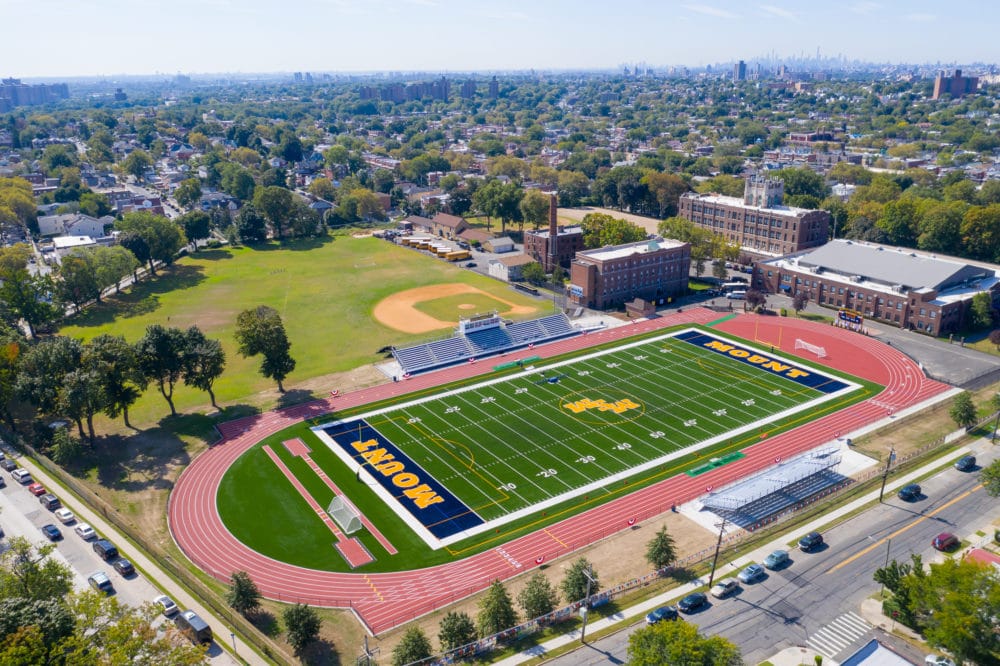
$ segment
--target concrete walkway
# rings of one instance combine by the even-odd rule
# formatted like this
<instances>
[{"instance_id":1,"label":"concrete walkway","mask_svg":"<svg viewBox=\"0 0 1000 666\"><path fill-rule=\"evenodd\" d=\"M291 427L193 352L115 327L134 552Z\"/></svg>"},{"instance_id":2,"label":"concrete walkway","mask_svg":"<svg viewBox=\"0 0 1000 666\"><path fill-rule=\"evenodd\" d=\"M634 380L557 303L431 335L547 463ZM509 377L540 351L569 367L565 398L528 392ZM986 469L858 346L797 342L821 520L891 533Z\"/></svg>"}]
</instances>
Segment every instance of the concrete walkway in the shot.
<instances>
[{"instance_id":1,"label":"concrete walkway","mask_svg":"<svg viewBox=\"0 0 1000 666\"><path fill-rule=\"evenodd\" d=\"M731 562L723 563L717 568L715 578L720 579L734 575L751 562L759 562L777 548L787 548L787 543L799 534L820 530L869 504L878 500L879 490L875 489L865 495L826 513L822 517L803 525L797 525L792 532L778 534L769 542ZM654 608L668 604L707 584L707 576L677 587L606 618L601 618L588 624L588 635L607 629L624 629ZM543 656L554 650L580 641L580 631L576 629L498 662L502 666L510 666ZM792 666L800 664L814 664L813 658L816 652L808 648L795 647L784 650L769 659L775 666ZM905 475L893 478L885 487L888 494L938 468L942 463L941 459L936 458L923 466ZM957 459L972 449L989 444L987 440L980 440L969 447L964 447L948 454L948 458ZM869 609L867 620L875 626L883 626L886 620L879 610L875 613ZM831 666L838 665L825 657L824 664Z\"/></svg>"},{"instance_id":2,"label":"concrete walkway","mask_svg":"<svg viewBox=\"0 0 1000 666\"><path fill-rule=\"evenodd\" d=\"M255 652L238 636L233 637L229 625L203 605L179 585L156 563L130 541L114 526L72 494L61 484L30 458L8 449L7 455L14 458L20 466L30 471L34 479L59 496L63 505L72 510L80 521L89 523L96 531L116 544L150 582L174 600L180 608L193 610L213 628L215 644L225 651L211 659L211 664L249 664L255 666L266 666L270 663Z\"/></svg>"}]
</instances>

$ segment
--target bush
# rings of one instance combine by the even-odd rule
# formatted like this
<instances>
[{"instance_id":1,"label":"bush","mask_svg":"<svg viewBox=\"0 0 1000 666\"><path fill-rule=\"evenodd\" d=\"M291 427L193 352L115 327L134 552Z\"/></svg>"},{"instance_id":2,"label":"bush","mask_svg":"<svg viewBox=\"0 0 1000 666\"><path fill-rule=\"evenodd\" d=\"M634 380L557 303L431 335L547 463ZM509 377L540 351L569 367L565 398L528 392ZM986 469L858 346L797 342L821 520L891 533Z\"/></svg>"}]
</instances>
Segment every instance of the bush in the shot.
<instances>
[{"instance_id":1,"label":"bush","mask_svg":"<svg viewBox=\"0 0 1000 666\"><path fill-rule=\"evenodd\" d=\"M785 317L787 316L787 312L786 308L781 308L780 311L780 315L781 317Z\"/></svg>"}]
</instances>

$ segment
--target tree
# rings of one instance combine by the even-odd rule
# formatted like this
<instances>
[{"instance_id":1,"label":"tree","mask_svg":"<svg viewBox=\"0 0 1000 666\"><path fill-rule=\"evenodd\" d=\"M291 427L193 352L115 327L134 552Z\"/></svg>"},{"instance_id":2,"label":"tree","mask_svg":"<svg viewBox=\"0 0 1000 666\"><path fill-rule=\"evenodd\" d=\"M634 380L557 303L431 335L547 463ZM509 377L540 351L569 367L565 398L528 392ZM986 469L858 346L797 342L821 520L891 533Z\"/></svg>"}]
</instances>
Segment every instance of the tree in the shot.
<instances>
[{"instance_id":1,"label":"tree","mask_svg":"<svg viewBox=\"0 0 1000 666\"><path fill-rule=\"evenodd\" d=\"M295 367L296 363L289 353L290 346L281 317L277 311L267 306L259 306L242 312L237 316L237 329L235 334L240 354L245 358L261 354L263 358L261 369L261 375L276 380L279 392L284 392L283 381Z\"/></svg>"},{"instance_id":2,"label":"tree","mask_svg":"<svg viewBox=\"0 0 1000 666\"><path fill-rule=\"evenodd\" d=\"M480 636L487 637L500 632L516 625L517 621L517 615L514 609L510 595L499 580L494 580L479 602L479 611L477 617L477 626Z\"/></svg>"},{"instance_id":3,"label":"tree","mask_svg":"<svg viewBox=\"0 0 1000 666\"><path fill-rule=\"evenodd\" d=\"M266 219L254 205L247 203L240 211L237 215L235 221L235 225L240 241L245 244L261 243L267 240L267 228Z\"/></svg>"},{"instance_id":4,"label":"tree","mask_svg":"<svg viewBox=\"0 0 1000 666\"><path fill-rule=\"evenodd\" d=\"M678 211L679 199L681 195L688 191L688 184L678 175L658 172L650 172L643 176L641 182L645 184L657 204L656 216L662 219L676 215Z\"/></svg>"},{"instance_id":5,"label":"tree","mask_svg":"<svg viewBox=\"0 0 1000 666\"><path fill-rule=\"evenodd\" d=\"M4 419L11 430L15 428L14 418L11 409L11 403L16 394L16 385L25 348L25 341L19 330L0 321L0 410Z\"/></svg>"},{"instance_id":6,"label":"tree","mask_svg":"<svg viewBox=\"0 0 1000 666\"><path fill-rule=\"evenodd\" d=\"M53 302L56 286L48 275L32 275L25 268L13 271L0 271L0 302L4 303L12 317L19 319L27 325L28 337L33 339L37 330L51 324L60 315L59 310Z\"/></svg>"},{"instance_id":7,"label":"tree","mask_svg":"<svg viewBox=\"0 0 1000 666\"><path fill-rule=\"evenodd\" d=\"M475 625L471 617L465 612L451 612L447 613L440 623L439 632L439 642L443 651L453 650L476 641L478 637Z\"/></svg>"},{"instance_id":8,"label":"tree","mask_svg":"<svg viewBox=\"0 0 1000 666\"><path fill-rule=\"evenodd\" d=\"M417 626L411 626L407 630L398 644L393 648L391 662L392 666L402 666L429 658L433 654L430 642L421 628Z\"/></svg>"},{"instance_id":9,"label":"tree","mask_svg":"<svg viewBox=\"0 0 1000 666\"><path fill-rule=\"evenodd\" d=\"M209 394L212 406L219 410L213 389L214 383L225 369L225 353L219 340L207 339L198 327L192 326L185 332L185 352L183 368L183 378L185 385L205 391Z\"/></svg>"},{"instance_id":10,"label":"tree","mask_svg":"<svg viewBox=\"0 0 1000 666\"><path fill-rule=\"evenodd\" d=\"M123 232L119 239L119 244L133 255L139 265L143 265L150 261L150 252L149 247L144 238L137 232ZM133 275L135 282L139 280L133 268Z\"/></svg>"},{"instance_id":11,"label":"tree","mask_svg":"<svg viewBox=\"0 0 1000 666\"><path fill-rule=\"evenodd\" d=\"M132 252L121 246L114 246L98 246L90 251L97 285L101 292L113 286L120 291L120 281L133 272L140 264Z\"/></svg>"},{"instance_id":12,"label":"tree","mask_svg":"<svg viewBox=\"0 0 1000 666\"><path fill-rule=\"evenodd\" d=\"M518 595L517 600L526 618L537 618L552 612L558 601L558 594L546 576L540 572L535 572Z\"/></svg>"},{"instance_id":13,"label":"tree","mask_svg":"<svg viewBox=\"0 0 1000 666\"><path fill-rule=\"evenodd\" d=\"M82 346L79 340L58 336L43 340L32 347L23 355L15 388L17 395L31 404L44 414L54 414L59 406L59 393L62 387L64 377L72 369L79 368L81 364Z\"/></svg>"},{"instance_id":14,"label":"tree","mask_svg":"<svg viewBox=\"0 0 1000 666\"><path fill-rule=\"evenodd\" d=\"M0 599L19 598L31 600L60 600L71 592L73 586L73 574L67 565L49 557L56 547L51 544L35 546L26 537L14 536L7 539L6 549L0 552Z\"/></svg>"},{"instance_id":15,"label":"tree","mask_svg":"<svg viewBox=\"0 0 1000 666\"><path fill-rule=\"evenodd\" d=\"M198 178L189 178L180 183L174 192L174 197L178 204L185 208L189 208L199 201L202 195L201 183Z\"/></svg>"},{"instance_id":16,"label":"tree","mask_svg":"<svg viewBox=\"0 0 1000 666\"><path fill-rule=\"evenodd\" d=\"M336 198L337 190L331 181L324 177L318 177L311 182L308 189L309 193L321 199L332 201Z\"/></svg>"},{"instance_id":17,"label":"tree","mask_svg":"<svg viewBox=\"0 0 1000 666\"><path fill-rule=\"evenodd\" d=\"M21 597L8 597L0 601L0 642L8 643L8 638L23 628L31 627L39 631L45 645L52 646L73 634L75 620L61 600L53 599L34 600ZM0 651L0 663L17 663L6 659ZM15 642L21 642L15 638Z\"/></svg>"},{"instance_id":18,"label":"tree","mask_svg":"<svg viewBox=\"0 0 1000 666\"><path fill-rule=\"evenodd\" d=\"M92 447L95 442L95 433L93 425L93 416L105 408L106 400L101 385L100 378L97 373L86 369L78 368L67 373L64 377L58 393L59 406L62 413L77 423L81 439L87 438ZM82 420L86 420L88 428L87 435L83 432Z\"/></svg>"},{"instance_id":19,"label":"tree","mask_svg":"<svg viewBox=\"0 0 1000 666\"><path fill-rule=\"evenodd\" d=\"M755 289L750 289L746 291L745 298L748 306L752 309L765 308L766 306L766 294L759 290Z\"/></svg>"},{"instance_id":20,"label":"tree","mask_svg":"<svg viewBox=\"0 0 1000 666\"><path fill-rule=\"evenodd\" d=\"M71 252L61 259L59 270L60 279L60 293L63 300L73 303L77 310L84 304L94 299L99 299L101 290L98 284L92 253L85 248Z\"/></svg>"},{"instance_id":21,"label":"tree","mask_svg":"<svg viewBox=\"0 0 1000 666\"><path fill-rule=\"evenodd\" d=\"M318 639L321 622L320 617L314 609L305 604L297 604L286 608L282 612L282 620L286 628L288 642L292 647L296 655L300 655L308 644Z\"/></svg>"},{"instance_id":22,"label":"tree","mask_svg":"<svg viewBox=\"0 0 1000 666\"><path fill-rule=\"evenodd\" d=\"M52 460L60 465L67 465L72 462L77 460L84 452L79 440L73 437L69 428L65 427L59 427L54 429L49 447L49 455Z\"/></svg>"},{"instance_id":23,"label":"tree","mask_svg":"<svg viewBox=\"0 0 1000 666\"><path fill-rule=\"evenodd\" d=\"M142 181L146 173L153 165L153 161L149 154L142 150L133 150L125 159L122 164L122 168L125 173L131 175L138 181Z\"/></svg>"},{"instance_id":24,"label":"tree","mask_svg":"<svg viewBox=\"0 0 1000 666\"><path fill-rule=\"evenodd\" d=\"M257 586L246 571L237 571L231 575L231 584L226 596L226 600L229 606L244 616L257 611L260 607L261 594Z\"/></svg>"},{"instance_id":25,"label":"tree","mask_svg":"<svg viewBox=\"0 0 1000 666\"><path fill-rule=\"evenodd\" d=\"M540 263L536 262L531 262L522 266L522 279L532 284L539 285L543 284L547 278L544 270Z\"/></svg>"},{"instance_id":26,"label":"tree","mask_svg":"<svg viewBox=\"0 0 1000 666\"><path fill-rule=\"evenodd\" d=\"M949 415L958 426L967 429L971 427L976 423L977 419L976 409L970 392L964 391L956 396L949 411Z\"/></svg>"},{"instance_id":27,"label":"tree","mask_svg":"<svg viewBox=\"0 0 1000 666\"><path fill-rule=\"evenodd\" d=\"M122 220L116 222L116 228L125 233L134 233L141 237L148 249L148 260L150 271L155 276L155 262L159 261L169 265L177 253L186 243L183 233L178 225L165 217L144 211L125 213ZM132 247L126 246L132 251Z\"/></svg>"},{"instance_id":28,"label":"tree","mask_svg":"<svg viewBox=\"0 0 1000 666\"><path fill-rule=\"evenodd\" d=\"M178 223L182 225L185 237L194 245L195 251L197 251L197 241L210 238L211 219L207 213L200 211L192 211L180 217Z\"/></svg>"},{"instance_id":29,"label":"tree","mask_svg":"<svg viewBox=\"0 0 1000 666\"><path fill-rule=\"evenodd\" d=\"M993 310L991 294L988 292L982 291L975 294L972 299L970 311L971 324L978 329L984 329L990 327L993 323Z\"/></svg>"},{"instance_id":30,"label":"tree","mask_svg":"<svg viewBox=\"0 0 1000 666\"><path fill-rule=\"evenodd\" d=\"M564 599L570 604L584 599L588 594L593 595L600 590L599 578L589 561L581 557L570 565L560 586Z\"/></svg>"},{"instance_id":31,"label":"tree","mask_svg":"<svg viewBox=\"0 0 1000 666\"><path fill-rule=\"evenodd\" d=\"M169 328L156 324L147 327L145 335L135 344L139 367L146 378L156 383L158 388L170 407L171 415L177 414L172 398L175 386L182 376L186 357L186 338L184 332L177 328Z\"/></svg>"},{"instance_id":32,"label":"tree","mask_svg":"<svg viewBox=\"0 0 1000 666\"><path fill-rule=\"evenodd\" d=\"M668 532L665 524L647 544L646 559L656 570L662 570L672 565L676 560L676 550L673 538Z\"/></svg>"},{"instance_id":33,"label":"tree","mask_svg":"<svg viewBox=\"0 0 1000 666\"><path fill-rule=\"evenodd\" d=\"M794 310L797 314L806 307L809 301L808 294L804 291L796 291L792 299L792 305Z\"/></svg>"},{"instance_id":34,"label":"tree","mask_svg":"<svg viewBox=\"0 0 1000 666\"><path fill-rule=\"evenodd\" d=\"M574 207L579 206L582 200L589 195L590 183L589 179L585 174L578 171L570 170L560 170L558 178L558 183L559 205L565 207Z\"/></svg>"},{"instance_id":35,"label":"tree","mask_svg":"<svg viewBox=\"0 0 1000 666\"><path fill-rule=\"evenodd\" d=\"M549 197L537 190L533 189L525 192L524 196L520 204L521 215L524 222L531 224L536 229L547 220L549 209Z\"/></svg>"},{"instance_id":36,"label":"tree","mask_svg":"<svg viewBox=\"0 0 1000 666\"><path fill-rule=\"evenodd\" d=\"M627 654L629 666L659 666L663 664L682 664L686 666L741 666L743 662L739 649L729 641L719 636L705 637L700 635L696 626L686 622L661 622L641 628L633 633L629 638Z\"/></svg>"},{"instance_id":37,"label":"tree","mask_svg":"<svg viewBox=\"0 0 1000 666\"><path fill-rule=\"evenodd\" d=\"M996 460L989 465L984 467L980 472L979 476L979 480L988 494L993 497L1000 497L1000 460Z\"/></svg>"},{"instance_id":38,"label":"tree","mask_svg":"<svg viewBox=\"0 0 1000 666\"><path fill-rule=\"evenodd\" d=\"M282 237L287 216L292 204L292 192L283 187L271 186L256 188L253 197L253 204L267 219L271 224L274 231L274 237L280 240Z\"/></svg>"}]
</instances>

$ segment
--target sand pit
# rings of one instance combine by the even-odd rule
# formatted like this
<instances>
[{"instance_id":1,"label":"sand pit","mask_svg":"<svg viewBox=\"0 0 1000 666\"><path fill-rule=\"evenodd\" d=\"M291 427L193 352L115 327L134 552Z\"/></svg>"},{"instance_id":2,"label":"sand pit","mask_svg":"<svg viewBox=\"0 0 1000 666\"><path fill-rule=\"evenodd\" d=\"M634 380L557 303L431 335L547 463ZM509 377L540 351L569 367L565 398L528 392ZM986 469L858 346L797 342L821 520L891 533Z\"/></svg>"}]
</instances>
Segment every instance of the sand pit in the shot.
<instances>
[{"instance_id":1,"label":"sand pit","mask_svg":"<svg viewBox=\"0 0 1000 666\"><path fill-rule=\"evenodd\" d=\"M505 304L509 307L503 314L517 315L533 313L535 308L519 305L469 285L458 283L451 283L416 288L396 293L382 300L375 306L373 314L377 321L387 326L406 333L418 334L455 327L457 322L440 320L417 310L414 305L421 302L467 293L478 293ZM460 306L464 309L474 309L474 305L469 304L467 308Z\"/></svg>"}]
</instances>

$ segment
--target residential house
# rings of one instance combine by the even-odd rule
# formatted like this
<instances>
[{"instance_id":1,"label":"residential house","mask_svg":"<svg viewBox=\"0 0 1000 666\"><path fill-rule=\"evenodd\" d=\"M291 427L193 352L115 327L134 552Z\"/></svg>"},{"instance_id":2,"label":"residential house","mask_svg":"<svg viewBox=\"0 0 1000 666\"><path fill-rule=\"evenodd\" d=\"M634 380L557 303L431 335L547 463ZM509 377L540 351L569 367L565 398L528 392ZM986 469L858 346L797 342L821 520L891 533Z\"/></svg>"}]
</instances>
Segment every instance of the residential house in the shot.
<instances>
[{"instance_id":1,"label":"residential house","mask_svg":"<svg viewBox=\"0 0 1000 666\"><path fill-rule=\"evenodd\" d=\"M42 216L38 218L39 234L43 236L70 236L98 238L105 236L105 228L114 224L114 218L110 216L105 216L99 219L85 214L74 213L70 214Z\"/></svg>"}]
</instances>

